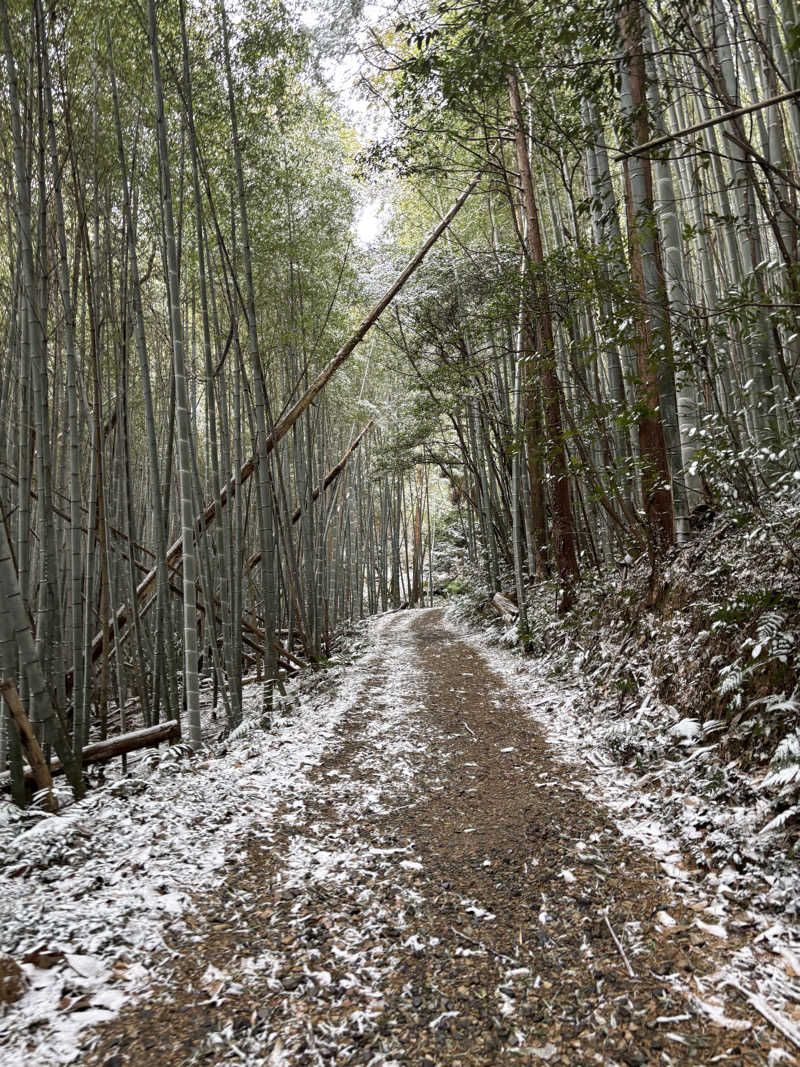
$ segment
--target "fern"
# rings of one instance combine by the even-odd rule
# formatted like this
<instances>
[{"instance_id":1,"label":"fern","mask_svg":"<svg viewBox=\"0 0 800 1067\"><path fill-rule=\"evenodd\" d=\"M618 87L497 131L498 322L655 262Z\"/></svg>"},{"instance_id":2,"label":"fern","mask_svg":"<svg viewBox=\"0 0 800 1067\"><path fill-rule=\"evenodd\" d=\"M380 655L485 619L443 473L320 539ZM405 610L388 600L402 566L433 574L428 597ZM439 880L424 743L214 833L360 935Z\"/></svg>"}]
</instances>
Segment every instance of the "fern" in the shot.
<instances>
[{"instance_id":1,"label":"fern","mask_svg":"<svg viewBox=\"0 0 800 1067\"><path fill-rule=\"evenodd\" d=\"M800 814L800 805L793 805L779 813L763 827L761 833L766 834L782 828L790 819L796 815Z\"/></svg>"},{"instance_id":2,"label":"fern","mask_svg":"<svg viewBox=\"0 0 800 1067\"><path fill-rule=\"evenodd\" d=\"M780 712L795 712L800 710L800 704L793 698L786 698L784 694L775 694L751 701L748 705L748 709L755 707L759 705L764 705L765 712L772 714Z\"/></svg>"},{"instance_id":3,"label":"fern","mask_svg":"<svg viewBox=\"0 0 800 1067\"><path fill-rule=\"evenodd\" d=\"M770 656L785 662L796 647L796 636L793 632L784 630L785 619L779 612L767 612L759 618L756 634L756 638L752 650L752 659L758 659L765 650Z\"/></svg>"},{"instance_id":4,"label":"fern","mask_svg":"<svg viewBox=\"0 0 800 1067\"><path fill-rule=\"evenodd\" d=\"M779 744L770 763L770 769L762 784L764 788L777 788L783 790L792 783L800 783L800 728L786 736Z\"/></svg>"},{"instance_id":5,"label":"fern","mask_svg":"<svg viewBox=\"0 0 800 1067\"><path fill-rule=\"evenodd\" d=\"M779 611L766 611L757 621L755 637L747 638L740 647L740 656L732 663L720 668L716 691L719 697L727 700L731 710L739 710L743 707L744 692L749 680L753 678L776 660L784 664L794 655L797 647L797 634L785 629L786 619ZM747 705L747 711L763 703L765 712L770 715L797 712L800 706L793 698L788 698L782 693L756 699ZM743 666L743 659L749 665Z\"/></svg>"},{"instance_id":6,"label":"fern","mask_svg":"<svg viewBox=\"0 0 800 1067\"><path fill-rule=\"evenodd\" d=\"M708 720L702 724L701 729L703 740L725 729L727 724L724 720L718 719L711 719L713 720Z\"/></svg>"},{"instance_id":7,"label":"fern","mask_svg":"<svg viewBox=\"0 0 800 1067\"><path fill-rule=\"evenodd\" d=\"M782 632L773 639L771 651L773 656L782 662L786 663L789 657L794 651L796 647L796 637L794 633L790 632Z\"/></svg>"},{"instance_id":8,"label":"fern","mask_svg":"<svg viewBox=\"0 0 800 1067\"><path fill-rule=\"evenodd\" d=\"M757 640L762 646L771 643L776 636L782 631L785 621L782 615L776 612L766 612L759 620L757 630Z\"/></svg>"},{"instance_id":9,"label":"fern","mask_svg":"<svg viewBox=\"0 0 800 1067\"><path fill-rule=\"evenodd\" d=\"M741 707L742 699L742 692L745 674L738 660L727 667L723 667L720 671L721 680L718 685L717 690L720 697L728 697L732 706L737 709Z\"/></svg>"},{"instance_id":10,"label":"fern","mask_svg":"<svg viewBox=\"0 0 800 1067\"><path fill-rule=\"evenodd\" d=\"M261 722L257 715L243 720L240 724L231 731L227 738L228 743L241 740L250 736L257 731L261 729Z\"/></svg>"},{"instance_id":11,"label":"fern","mask_svg":"<svg viewBox=\"0 0 800 1067\"><path fill-rule=\"evenodd\" d=\"M193 755L193 747L183 741L179 741L169 746L168 756L175 761L188 758Z\"/></svg>"}]
</instances>

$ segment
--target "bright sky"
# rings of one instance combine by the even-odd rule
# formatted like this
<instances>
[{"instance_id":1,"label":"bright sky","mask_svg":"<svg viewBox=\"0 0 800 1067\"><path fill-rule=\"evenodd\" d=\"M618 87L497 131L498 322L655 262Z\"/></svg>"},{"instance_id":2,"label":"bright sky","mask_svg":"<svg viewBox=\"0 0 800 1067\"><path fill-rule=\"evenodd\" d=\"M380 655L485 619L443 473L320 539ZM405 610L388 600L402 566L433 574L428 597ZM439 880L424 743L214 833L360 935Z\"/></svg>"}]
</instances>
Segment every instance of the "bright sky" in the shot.
<instances>
[{"instance_id":1,"label":"bright sky","mask_svg":"<svg viewBox=\"0 0 800 1067\"><path fill-rule=\"evenodd\" d=\"M390 215L390 211L380 195L369 197L355 219L355 234L357 242L364 247L370 246L385 231Z\"/></svg>"},{"instance_id":2,"label":"bright sky","mask_svg":"<svg viewBox=\"0 0 800 1067\"><path fill-rule=\"evenodd\" d=\"M385 132L386 120L368 105L356 88L358 82L360 61L358 56L353 55L322 65L329 85L338 96L347 120L357 132L361 141L365 145L376 138L381 132ZM363 203L354 221L354 239L362 247L368 247L383 234L391 217L391 205L385 193L377 186L365 185L363 191ZM366 2L362 14L362 25L375 25L385 13L385 3ZM310 29L319 22L320 16L312 0L300 17Z\"/></svg>"}]
</instances>

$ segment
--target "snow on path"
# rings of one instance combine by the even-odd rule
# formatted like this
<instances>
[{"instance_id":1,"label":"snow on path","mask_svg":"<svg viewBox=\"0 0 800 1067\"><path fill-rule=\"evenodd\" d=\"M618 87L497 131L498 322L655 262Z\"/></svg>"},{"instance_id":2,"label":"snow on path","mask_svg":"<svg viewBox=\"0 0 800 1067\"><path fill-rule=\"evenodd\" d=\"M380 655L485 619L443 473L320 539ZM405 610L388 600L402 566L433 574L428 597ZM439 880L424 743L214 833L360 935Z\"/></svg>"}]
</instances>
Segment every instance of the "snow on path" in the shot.
<instances>
[{"instance_id":1,"label":"snow on path","mask_svg":"<svg viewBox=\"0 0 800 1067\"><path fill-rule=\"evenodd\" d=\"M457 796L477 792L468 784L475 762L463 761L465 734L453 731L453 716L468 700L493 701L499 712L509 706L508 695L484 678L477 691L459 687L464 648L449 640L434 615L434 647L423 655L428 613L414 611L379 621L370 667L339 725L342 744L332 743L300 796L287 792L249 866L235 882L235 894L220 906L231 926L230 934L212 940L202 933L178 940L175 968L150 995L146 1024L135 1011L99 1033L90 1063L101 1065L112 1050L126 1049L127 1062L158 1063L139 1034L182 1032L182 1048L216 1063L245 1062L252 1067L289 1065L295 1062L397 1064L425 1032L471 1024L463 1012L452 956L488 956L478 929L468 928L467 948L441 929L444 915L463 913L470 923L491 926L504 910L486 910L476 876L456 873L456 899L440 907L440 885L448 885L447 846L431 870L424 861L431 849L416 838L424 825L442 825L430 807L431 791L443 789L454 808L469 804ZM706 1016L724 1031L750 1032L752 1021L725 1014L725 998L696 970L691 990L679 976L657 980L673 986L681 1010L658 1024L692 1019L702 1039ZM493 1010L509 1021L508 1056L522 1050L556 1056L556 1045L527 1043L527 1024L515 1017L524 989L508 995L517 974L535 984L541 978L500 953L506 971L491 1001L482 1006L474 1036L484 1035ZM567 722L570 692L543 685L529 673L516 690L523 706L546 695ZM641 965L640 922L631 920L626 904L613 919L638 969ZM548 816L559 810L576 779L547 758L542 762L556 792L554 809L534 809ZM423 960L420 969L440 968L427 992L409 982L409 954ZM517 662L472 643L480 659L504 676ZM543 892L539 922L555 929L565 920L557 899L545 910ZM523 750L504 741L501 713L491 747L501 754ZM594 885L593 868L574 874L567 863L558 878ZM576 757L581 747L566 751L564 737L547 722L556 754ZM697 916L697 930L718 939L717 922ZM181 1062L181 1049L173 1044L158 1049L165 1062ZM568 856L569 850L541 841L542 855ZM478 834L459 812L457 833ZM625 851L612 848L609 856L625 868ZM486 1048L472 1062L495 1062ZM591 960L605 949L580 946ZM577 988L570 972L566 986L569 999ZM594 807L597 797L587 782L582 784ZM481 833L494 842L490 826L483 820ZM197 993L211 997L204 1013ZM617 880L624 900L631 887ZM675 919L661 911L666 928ZM463 728L478 742L466 720Z\"/></svg>"},{"instance_id":2,"label":"snow on path","mask_svg":"<svg viewBox=\"0 0 800 1067\"><path fill-rule=\"evenodd\" d=\"M137 778L120 779L53 815L22 813L10 803L0 800L0 951L21 963L30 987L20 1001L0 1008L0 1065L67 1064L78 1059L81 1031L110 1020L130 998L140 996L158 976L150 968L150 959L165 951L164 929L192 907L192 892L221 884L234 864L246 855L248 840L270 837L270 822L278 806L292 807L299 819L310 784L309 774L337 741L337 728L377 665L402 655L402 646L386 636L393 615L374 618L368 628L370 647L354 664L325 672L318 692L302 698L292 718L278 720L270 733L259 732L192 760L176 749L161 752L136 766ZM398 774L410 772L410 749L397 742L395 765ZM245 719L258 713L259 689L254 685L245 693ZM409 673L405 663L397 678Z\"/></svg>"},{"instance_id":3,"label":"snow on path","mask_svg":"<svg viewBox=\"0 0 800 1067\"><path fill-rule=\"evenodd\" d=\"M796 1006L800 1001L800 929L788 918L768 909L757 895L753 900L744 888L737 892L738 872L729 864L722 870L691 871L685 848L700 837L693 818L698 802L691 792L681 793L682 779L639 777L602 754L605 739L602 729L576 712L580 690L566 679L551 680L534 660L523 659L518 652L502 647L484 633L476 633L450 610L446 620L462 639L477 650L541 728L550 747L565 761L579 765L585 775L574 780L586 797L598 801L609 811L620 834L647 850L656 858L673 891L690 902L690 908L717 916L711 926L697 917L696 926L724 942L732 929L752 930L748 943L732 954L708 982L716 989L739 988L761 1015L777 1014L778 1028L791 1031L791 1042L800 1050L800 1028ZM753 811L739 811L740 819L754 823ZM768 891L772 877L766 871L762 887ZM795 871L795 883L800 893L800 881ZM694 758L691 753L681 769ZM664 813L670 808L669 825ZM655 785L651 793L645 787Z\"/></svg>"},{"instance_id":4,"label":"snow on path","mask_svg":"<svg viewBox=\"0 0 800 1067\"><path fill-rule=\"evenodd\" d=\"M375 1005L347 1025L362 1027L382 1008L381 990L396 961L380 933L391 923L413 949L414 929L402 927L403 907L388 915L380 891L397 863L412 871L419 861L411 847L378 849L358 834L358 822L420 800L413 782L432 741L419 727L422 691L410 630L422 612L384 615L369 622L369 648L354 664L323 673L318 691L304 697L293 717L193 761L172 750L152 759L136 779L120 780L55 816L43 816L19 833L19 813L9 805L0 805L0 844L5 864L0 873L0 948L24 963L30 991L0 1018L0 1064L65 1064L78 1060L85 1029L98 1027L168 976L172 959L163 932L186 930L196 889L209 891L222 884L256 840L269 847L277 814L293 831L276 884L282 890L297 890L296 921L301 923L304 895L313 884L336 884L363 907L364 921L345 950L353 976L353 991ZM586 727L572 712L570 688L537 679L519 657L491 646L449 619L461 639L470 642L540 723L556 753L584 765L594 746ZM585 782L575 783L614 812L621 831L656 852L675 886L687 881L677 845L633 788L634 777L591 756ZM781 930L761 925L759 937L784 962L784 970L770 969L758 944L751 945L718 980L747 980L751 994L769 997L763 1004L770 1010L787 994L787 965L798 958ZM259 975L274 987L281 982L283 960L269 957L234 961L240 973L208 975L214 989ZM347 774L319 767L349 741L344 719L363 723L356 751L348 757ZM323 789L336 819L318 819L313 802ZM728 921L722 889L709 897L704 901L720 908L720 931ZM272 1067L292 1061L278 1052L283 1031L273 1037ZM219 1047L219 1063L227 1056L228 1035L209 1034ZM255 1046L245 1049L246 1063L262 1063ZM259 695L253 690L248 700L254 715ZM346 1033L331 1033L331 1042L347 1041Z\"/></svg>"}]
</instances>

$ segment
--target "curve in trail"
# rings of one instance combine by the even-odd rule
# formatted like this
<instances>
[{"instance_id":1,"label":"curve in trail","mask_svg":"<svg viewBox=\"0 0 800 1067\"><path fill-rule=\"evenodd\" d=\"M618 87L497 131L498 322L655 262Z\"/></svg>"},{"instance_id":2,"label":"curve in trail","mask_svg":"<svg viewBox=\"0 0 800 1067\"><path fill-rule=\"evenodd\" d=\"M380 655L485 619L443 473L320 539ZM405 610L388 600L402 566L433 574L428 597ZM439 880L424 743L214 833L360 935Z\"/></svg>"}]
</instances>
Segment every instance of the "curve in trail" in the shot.
<instances>
[{"instance_id":1,"label":"curve in trail","mask_svg":"<svg viewBox=\"0 0 800 1067\"><path fill-rule=\"evenodd\" d=\"M360 665L364 683L339 727L337 742L314 772L312 791L284 803L269 841L253 843L248 862L218 891L198 903L199 917L171 942L173 956L152 994L97 1034L83 1062L111 1067L199 1063L428 1065L553 1064L763 1064L776 1039L759 1018L699 996L703 976L719 965L714 938L698 936L693 914L675 897L654 860L622 839L608 816L580 790L581 769L560 762L473 641L457 634L437 609L382 617L375 648ZM666 910L677 924L666 932L655 917Z\"/></svg>"}]
</instances>

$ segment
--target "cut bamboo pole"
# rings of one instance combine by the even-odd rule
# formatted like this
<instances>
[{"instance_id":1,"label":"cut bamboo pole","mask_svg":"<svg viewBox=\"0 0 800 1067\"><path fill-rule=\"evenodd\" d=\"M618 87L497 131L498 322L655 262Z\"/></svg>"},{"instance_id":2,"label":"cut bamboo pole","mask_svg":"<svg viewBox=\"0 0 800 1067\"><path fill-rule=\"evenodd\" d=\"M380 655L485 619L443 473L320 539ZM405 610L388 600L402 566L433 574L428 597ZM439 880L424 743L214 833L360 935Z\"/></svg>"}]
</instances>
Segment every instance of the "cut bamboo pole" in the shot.
<instances>
[{"instance_id":1,"label":"cut bamboo pole","mask_svg":"<svg viewBox=\"0 0 800 1067\"><path fill-rule=\"evenodd\" d=\"M84 766L106 762L116 757L166 742L179 740L180 736L180 728L178 720L170 720L163 723L122 734L106 740L91 743L82 749L82 762ZM26 748L30 764L23 769L25 779L36 783L39 788L49 788L52 784L52 777L47 785L40 784L40 772L31 757L30 751ZM49 769L45 766L48 776L64 773L64 769L60 761L54 760ZM10 781L10 774L0 774L0 789L7 788ZM4 699L8 699L4 686L14 683L4 682L0 686L3 690Z\"/></svg>"}]
</instances>

